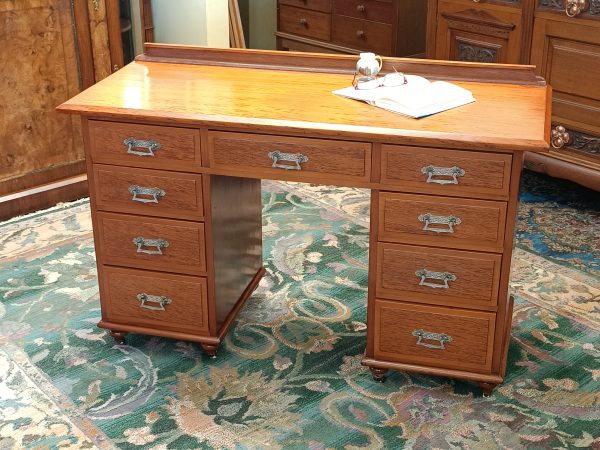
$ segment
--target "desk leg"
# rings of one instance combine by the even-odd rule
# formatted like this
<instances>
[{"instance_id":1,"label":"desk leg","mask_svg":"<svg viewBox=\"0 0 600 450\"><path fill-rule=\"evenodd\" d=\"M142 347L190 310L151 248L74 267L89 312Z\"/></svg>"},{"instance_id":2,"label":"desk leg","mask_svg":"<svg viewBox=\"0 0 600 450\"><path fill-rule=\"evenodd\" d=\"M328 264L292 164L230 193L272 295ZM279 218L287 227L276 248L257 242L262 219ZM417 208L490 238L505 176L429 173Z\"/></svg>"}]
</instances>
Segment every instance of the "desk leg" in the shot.
<instances>
[{"instance_id":1,"label":"desk leg","mask_svg":"<svg viewBox=\"0 0 600 450\"><path fill-rule=\"evenodd\" d=\"M378 382L383 382L386 380L386 376L385 376L388 370L389 369L384 369L380 368L370 367L370 369L372 373L373 379Z\"/></svg>"}]
</instances>

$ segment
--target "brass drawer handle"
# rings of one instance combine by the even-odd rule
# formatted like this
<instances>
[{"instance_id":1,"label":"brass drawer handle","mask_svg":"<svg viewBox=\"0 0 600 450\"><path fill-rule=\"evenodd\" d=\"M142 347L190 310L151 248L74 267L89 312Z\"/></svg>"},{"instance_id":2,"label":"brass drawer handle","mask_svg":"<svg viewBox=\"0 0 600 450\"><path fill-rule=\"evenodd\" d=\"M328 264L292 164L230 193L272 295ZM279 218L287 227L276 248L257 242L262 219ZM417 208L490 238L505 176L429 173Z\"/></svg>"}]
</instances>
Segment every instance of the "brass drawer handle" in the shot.
<instances>
[{"instance_id":1,"label":"brass drawer handle","mask_svg":"<svg viewBox=\"0 0 600 450\"><path fill-rule=\"evenodd\" d=\"M584 11L588 9L589 5L589 0L567 0L565 6L565 12L568 17L574 17L580 14Z\"/></svg>"},{"instance_id":2,"label":"brass drawer handle","mask_svg":"<svg viewBox=\"0 0 600 450\"><path fill-rule=\"evenodd\" d=\"M438 288L448 289L450 287L448 283L450 281L457 281L457 276L449 272L439 272L429 271L425 268L415 271L415 275L420 278L419 286L425 286L430 287L435 289ZM428 279L438 280L444 283L430 282L426 281Z\"/></svg>"},{"instance_id":3,"label":"brass drawer handle","mask_svg":"<svg viewBox=\"0 0 600 450\"><path fill-rule=\"evenodd\" d=\"M154 151L160 148L160 143L156 141L150 140L138 140L134 138L130 137L124 140L123 143L128 147L126 153L141 156L155 156ZM133 150L136 148L143 148L148 151L143 151Z\"/></svg>"},{"instance_id":4,"label":"brass drawer handle","mask_svg":"<svg viewBox=\"0 0 600 450\"><path fill-rule=\"evenodd\" d=\"M459 177L465 176L465 170L459 167L455 166L447 168L443 167L437 167L430 165L421 168L421 173L428 176L426 180L427 183L432 183L444 185L447 184L459 184L458 176ZM432 178L437 176L440 177L450 177L453 179L448 179L442 178L443 179Z\"/></svg>"},{"instance_id":5,"label":"brass drawer handle","mask_svg":"<svg viewBox=\"0 0 600 450\"><path fill-rule=\"evenodd\" d=\"M159 188L154 187L154 188L143 187L136 185L130 185L128 190L132 195L131 200L143 203L158 203L160 198L164 197L167 193L165 191ZM150 198L138 197L139 196L150 196Z\"/></svg>"},{"instance_id":6,"label":"brass drawer handle","mask_svg":"<svg viewBox=\"0 0 600 450\"><path fill-rule=\"evenodd\" d=\"M139 236L134 238L132 242L136 245L137 249L136 252L141 253L153 255L156 254L163 255L162 250L163 249L169 246L169 242L163 239L146 239L143 237ZM147 249L143 247L156 247L156 250Z\"/></svg>"},{"instance_id":7,"label":"brass drawer handle","mask_svg":"<svg viewBox=\"0 0 600 450\"><path fill-rule=\"evenodd\" d=\"M421 329L417 329L412 332L413 336L417 337L416 345L423 346L428 348L445 350L445 343L450 342L454 339L450 336L443 333L434 333L425 331ZM423 340L435 340L439 341L439 344L434 344L426 342L423 342Z\"/></svg>"},{"instance_id":8,"label":"brass drawer handle","mask_svg":"<svg viewBox=\"0 0 600 450\"><path fill-rule=\"evenodd\" d=\"M286 153L278 151L268 152L268 157L273 161L272 168L279 168L287 170L301 170L301 166L300 164L308 161L308 157L300 153ZM295 163L295 165L283 164L279 164L279 161L286 161L290 162Z\"/></svg>"},{"instance_id":9,"label":"brass drawer handle","mask_svg":"<svg viewBox=\"0 0 600 450\"><path fill-rule=\"evenodd\" d=\"M143 308L155 311L165 311L165 306L171 304L172 300L168 297L151 295L144 293L138 293L137 298L140 302L140 308ZM159 306L154 306L147 303L155 303Z\"/></svg>"},{"instance_id":10,"label":"brass drawer handle","mask_svg":"<svg viewBox=\"0 0 600 450\"><path fill-rule=\"evenodd\" d=\"M449 216L436 216L429 213L425 213L418 216L418 220L424 224L422 231L430 231L438 233L454 233L454 226L458 225L462 223L461 219L453 215ZM445 225L446 228L433 227L430 225Z\"/></svg>"},{"instance_id":11,"label":"brass drawer handle","mask_svg":"<svg viewBox=\"0 0 600 450\"><path fill-rule=\"evenodd\" d=\"M558 149L562 148L565 145L569 143L570 139L570 135L567 131L564 126L560 125L556 125L551 131L551 144L553 148Z\"/></svg>"}]
</instances>

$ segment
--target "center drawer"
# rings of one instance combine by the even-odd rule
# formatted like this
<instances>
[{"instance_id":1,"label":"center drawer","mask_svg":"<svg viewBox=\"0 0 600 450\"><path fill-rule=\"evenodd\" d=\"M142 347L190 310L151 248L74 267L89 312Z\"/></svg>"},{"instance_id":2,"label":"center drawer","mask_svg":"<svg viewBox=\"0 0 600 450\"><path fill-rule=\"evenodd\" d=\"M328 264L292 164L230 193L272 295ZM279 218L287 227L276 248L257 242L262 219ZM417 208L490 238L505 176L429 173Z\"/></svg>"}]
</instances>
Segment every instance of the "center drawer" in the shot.
<instances>
[{"instance_id":1,"label":"center drawer","mask_svg":"<svg viewBox=\"0 0 600 450\"><path fill-rule=\"evenodd\" d=\"M414 301L492 310L496 309L502 255L494 254L385 243L379 242L378 249L376 296L383 298Z\"/></svg>"},{"instance_id":2,"label":"center drawer","mask_svg":"<svg viewBox=\"0 0 600 450\"><path fill-rule=\"evenodd\" d=\"M403 194L390 192L381 192L379 196L379 240L384 241L472 250L492 251L500 253L503 249L506 214L506 203L497 201L489 201L422 195Z\"/></svg>"},{"instance_id":3,"label":"center drawer","mask_svg":"<svg viewBox=\"0 0 600 450\"><path fill-rule=\"evenodd\" d=\"M495 326L495 314L487 312L411 304L377 299L375 303L374 328L374 357L383 360L462 370L468 370L484 373L491 372L493 342Z\"/></svg>"},{"instance_id":4,"label":"center drawer","mask_svg":"<svg viewBox=\"0 0 600 450\"><path fill-rule=\"evenodd\" d=\"M205 278L103 266L101 272L103 318L108 321L125 325L132 325L170 331L187 332L198 334L208 332L207 283Z\"/></svg>"},{"instance_id":5,"label":"center drawer","mask_svg":"<svg viewBox=\"0 0 600 450\"><path fill-rule=\"evenodd\" d=\"M308 179L333 184L338 180L370 181L371 144L359 142L251 134L247 133L217 132L209 132L209 154L211 168L225 168L229 171L236 171L263 178L285 178L294 179L294 175L303 181Z\"/></svg>"},{"instance_id":6,"label":"center drawer","mask_svg":"<svg viewBox=\"0 0 600 450\"><path fill-rule=\"evenodd\" d=\"M206 270L204 223L152 218L142 216L97 212L97 229L100 246L99 252L102 264L106 264L188 274L205 274Z\"/></svg>"}]
</instances>

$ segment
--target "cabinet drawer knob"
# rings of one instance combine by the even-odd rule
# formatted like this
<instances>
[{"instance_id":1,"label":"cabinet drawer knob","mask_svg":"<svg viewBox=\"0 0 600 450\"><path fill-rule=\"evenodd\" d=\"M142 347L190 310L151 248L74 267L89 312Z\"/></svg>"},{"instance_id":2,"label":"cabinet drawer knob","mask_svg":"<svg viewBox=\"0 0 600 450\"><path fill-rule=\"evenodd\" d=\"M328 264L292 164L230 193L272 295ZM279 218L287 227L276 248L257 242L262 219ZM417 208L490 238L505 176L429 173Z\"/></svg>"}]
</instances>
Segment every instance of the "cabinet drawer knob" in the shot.
<instances>
[{"instance_id":1,"label":"cabinet drawer knob","mask_svg":"<svg viewBox=\"0 0 600 450\"><path fill-rule=\"evenodd\" d=\"M418 220L424 224L422 231L431 231L437 233L454 233L454 226L458 225L462 223L461 219L453 215L449 216L439 216L433 215L429 213L425 213L418 216ZM432 227L432 225L441 225L447 227Z\"/></svg>"},{"instance_id":2,"label":"cabinet drawer knob","mask_svg":"<svg viewBox=\"0 0 600 450\"><path fill-rule=\"evenodd\" d=\"M583 12L588 9L589 5L589 0L567 0L565 6L565 12L567 16L571 17L575 17Z\"/></svg>"},{"instance_id":3,"label":"cabinet drawer knob","mask_svg":"<svg viewBox=\"0 0 600 450\"><path fill-rule=\"evenodd\" d=\"M416 345L424 346L428 348L445 350L445 343L451 342L453 339L451 336L444 333L436 333L428 332L422 329L417 329L412 332L413 336L417 337ZM423 340L431 340L438 341L438 344L428 343Z\"/></svg>"},{"instance_id":4,"label":"cabinet drawer knob","mask_svg":"<svg viewBox=\"0 0 600 450\"><path fill-rule=\"evenodd\" d=\"M131 241L136 245L137 249L136 252L141 253L153 255L156 254L162 255L162 249L163 249L169 246L169 242L163 239L146 239L142 236L138 236ZM143 247L156 247L156 250L148 249Z\"/></svg>"},{"instance_id":5,"label":"cabinet drawer knob","mask_svg":"<svg viewBox=\"0 0 600 450\"><path fill-rule=\"evenodd\" d=\"M168 297L151 295L144 293L138 293L137 298L140 302L140 308L143 308L155 311L165 311L165 306L171 304L172 300ZM155 307L153 304L159 305Z\"/></svg>"},{"instance_id":6,"label":"cabinet drawer knob","mask_svg":"<svg viewBox=\"0 0 600 450\"><path fill-rule=\"evenodd\" d=\"M441 167L437 167L430 165L421 168L421 173L422 173L428 176L426 182L445 185L446 184L459 184L458 177L461 177L465 175L465 170L459 167L455 166L448 168ZM451 179L443 178L441 179L433 177L440 177L451 177Z\"/></svg>"},{"instance_id":7,"label":"cabinet drawer knob","mask_svg":"<svg viewBox=\"0 0 600 450\"><path fill-rule=\"evenodd\" d=\"M127 147L127 153L139 156L155 156L154 151L160 148L160 143L156 141L150 140L138 140L132 137L128 137L123 142ZM139 151L134 149L141 148L146 149L146 151Z\"/></svg>"},{"instance_id":8,"label":"cabinet drawer knob","mask_svg":"<svg viewBox=\"0 0 600 450\"><path fill-rule=\"evenodd\" d=\"M159 188L153 187L152 188L135 185L130 185L128 190L132 195L131 200L143 203L158 203L160 198L164 197L167 193L165 191ZM140 196L147 196L145 197L138 197Z\"/></svg>"},{"instance_id":9,"label":"cabinet drawer knob","mask_svg":"<svg viewBox=\"0 0 600 450\"><path fill-rule=\"evenodd\" d=\"M362 30L358 30L356 33L357 38L363 39L365 36L365 32Z\"/></svg>"},{"instance_id":10,"label":"cabinet drawer knob","mask_svg":"<svg viewBox=\"0 0 600 450\"><path fill-rule=\"evenodd\" d=\"M562 148L565 145L569 143L570 139L570 134L566 131L565 127L561 125L557 125L552 129L551 134L551 144L553 148L558 149Z\"/></svg>"},{"instance_id":11,"label":"cabinet drawer knob","mask_svg":"<svg viewBox=\"0 0 600 450\"><path fill-rule=\"evenodd\" d=\"M356 6L356 10L359 12L365 12L366 10L366 6L363 4L359 4Z\"/></svg>"},{"instance_id":12,"label":"cabinet drawer knob","mask_svg":"<svg viewBox=\"0 0 600 450\"><path fill-rule=\"evenodd\" d=\"M430 271L425 268L415 271L415 275L420 278L419 286L425 286L436 289L439 288L446 289L450 288L448 282L457 280L457 276L449 272L440 272ZM430 282L426 281L428 279L437 280L440 282Z\"/></svg>"},{"instance_id":13,"label":"cabinet drawer knob","mask_svg":"<svg viewBox=\"0 0 600 450\"><path fill-rule=\"evenodd\" d=\"M272 166L274 168L279 168L287 170L301 170L301 163L308 162L308 157L300 153L286 153L278 151L268 152L268 157L273 161ZM284 161L296 163L292 165L286 164L280 164L279 161Z\"/></svg>"},{"instance_id":14,"label":"cabinet drawer knob","mask_svg":"<svg viewBox=\"0 0 600 450\"><path fill-rule=\"evenodd\" d=\"M306 27L308 27L308 20L305 18L300 18L299 21L300 24Z\"/></svg>"}]
</instances>

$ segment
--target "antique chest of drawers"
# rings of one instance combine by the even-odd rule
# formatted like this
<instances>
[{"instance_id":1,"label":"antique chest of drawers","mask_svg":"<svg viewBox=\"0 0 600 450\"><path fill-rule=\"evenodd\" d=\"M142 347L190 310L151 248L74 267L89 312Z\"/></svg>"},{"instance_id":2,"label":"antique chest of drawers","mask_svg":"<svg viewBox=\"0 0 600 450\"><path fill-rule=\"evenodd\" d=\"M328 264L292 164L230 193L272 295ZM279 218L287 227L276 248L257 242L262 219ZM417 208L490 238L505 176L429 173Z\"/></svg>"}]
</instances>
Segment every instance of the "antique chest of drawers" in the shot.
<instances>
[{"instance_id":1,"label":"antique chest of drawers","mask_svg":"<svg viewBox=\"0 0 600 450\"><path fill-rule=\"evenodd\" d=\"M598 80L600 72L600 0L428 0L427 57L448 60L496 63L518 63L535 65L537 74L545 78L553 90L552 131L551 150L548 154L526 153L525 167L559 177L570 179L593 189L600 190L600 90Z\"/></svg>"},{"instance_id":2,"label":"antique chest of drawers","mask_svg":"<svg viewBox=\"0 0 600 450\"><path fill-rule=\"evenodd\" d=\"M425 49L426 2L421 0L278 0L277 49L283 50L308 51L330 53L347 53L356 54L361 51L368 51L390 56L423 56Z\"/></svg>"},{"instance_id":3,"label":"antique chest of drawers","mask_svg":"<svg viewBox=\"0 0 600 450\"><path fill-rule=\"evenodd\" d=\"M533 67L470 65L384 58L384 70L401 70L460 80L477 98L475 103L425 119L414 120L330 94L351 81L355 63L354 57L160 46L153 43L143 57L61 106L61 110L82 114L86 149L102 311L100 325L121 342L126 333L142 333L198 342L212 356L263 274L260 181L265 178L371 188L367 334L363 362L380 381L388 368L457 377L478 382L486 393L503 380L511 325L512 301L507 290L523 151L544 151L548 146L549 88L533 74ZM323 73L309 68L328 64L336 73ZM308 1L317 11L329 2Z\"/></svg>"}]
</instances>

